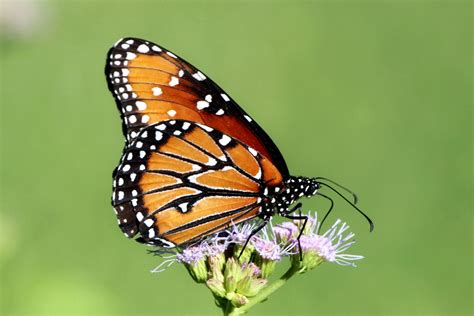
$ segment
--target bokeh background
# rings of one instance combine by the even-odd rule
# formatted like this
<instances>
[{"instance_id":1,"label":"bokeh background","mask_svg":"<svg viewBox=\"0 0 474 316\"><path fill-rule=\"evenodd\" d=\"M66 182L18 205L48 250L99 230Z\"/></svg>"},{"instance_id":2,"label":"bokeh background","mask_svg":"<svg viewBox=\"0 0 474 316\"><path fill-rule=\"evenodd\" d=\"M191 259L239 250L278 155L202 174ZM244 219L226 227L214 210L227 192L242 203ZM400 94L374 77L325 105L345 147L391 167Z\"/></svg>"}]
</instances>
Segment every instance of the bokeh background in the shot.
<instances>
[{"instance_id":1,"label":"bokeh background","mask_svg":"<svg viewBox=\"0 0 474 316\"><path fill-rule=\"evenodd\" d=\"M472 4L468 1L309 1L227 3L216 1L162 2L64 1L30 2L1 0L1 211L0 215L1 315L220 315L207 288L192 282L183 267L177 265L162 274L150 274L160 259L147 254L144 247L125 238L119 230L110 203L112 169L117 165L123 143L118 114L103 75L106 50L120 37L135 36L157 42L192 62L215 80L265 128L279 146L293 174L332 177L360 193L361 206L376 222L375 232L369 234L367 223L339 199L332 221L339 217L351 224L359 242L351 251L366 256L356 269L327 264L311 272L293 279L267 301L252 310L253 315L465 315L472 314ZM324 210L328 205L316 198L304 201L305 210Z\"/></svg>"}]
</instances>

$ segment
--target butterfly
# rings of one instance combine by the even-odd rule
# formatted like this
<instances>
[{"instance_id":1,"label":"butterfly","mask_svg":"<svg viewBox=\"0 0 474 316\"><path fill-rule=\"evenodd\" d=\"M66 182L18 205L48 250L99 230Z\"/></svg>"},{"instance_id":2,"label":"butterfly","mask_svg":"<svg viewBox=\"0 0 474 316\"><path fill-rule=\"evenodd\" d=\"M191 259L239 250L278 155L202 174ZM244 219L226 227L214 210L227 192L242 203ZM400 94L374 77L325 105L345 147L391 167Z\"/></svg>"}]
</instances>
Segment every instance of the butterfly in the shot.
<instances>
[{"instance_id":1,"label":"butterfly","mask_svg":"<svg viewBox=\"0 0 474 316\"><path fill-rule=\"evenodd\" d=\"M326 178L312 178L291 176L281 152L264 130L223 90L205 74L170 51L154 43L136 38L122 38L108 52L105 71L108 87L114 97L121 116L125 145L120 162L113 174L112 204L116 213L120 229L129 238L136 237L139 242L166 248L188 245L202 238L236 224L255 218L262 220L254 233L261 229L276 214L292 219L307 220L306 216L294 214L301 204L291 207L302 196L310 197L316 194L330 198L317 191L324 185L332 189L364 215L373 229L371 220L351 202L329 184L338 184Z\"/></svg>"}]
</instances>

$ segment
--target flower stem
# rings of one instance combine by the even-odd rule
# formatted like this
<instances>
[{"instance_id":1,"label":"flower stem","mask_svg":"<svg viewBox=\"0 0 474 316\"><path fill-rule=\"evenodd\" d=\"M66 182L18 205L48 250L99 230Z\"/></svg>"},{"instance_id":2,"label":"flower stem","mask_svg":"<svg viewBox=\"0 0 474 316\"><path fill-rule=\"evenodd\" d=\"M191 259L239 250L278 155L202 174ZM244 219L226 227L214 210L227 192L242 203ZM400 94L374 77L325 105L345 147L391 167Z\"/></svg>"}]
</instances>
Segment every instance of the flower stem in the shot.
<instances>
[{"instance_id":1,"label":"flower stem","mask_svg":"<svg viewBox=\"0 0 474 316\"><path fill-rule=\"evenodd\" d=\"M292 276L298 272L298 267L293 265L292 265L280 278L267 286L258 294L250 299L248 303L239 308L235 308L228 311L227 309L225 315L234 316L240 315L246 313L250 308L266 299L274 292L286 283Z\"/></svg>"},{"instance_id":2,"label":"flower stem","mask_svg":"<svg viewBox=\"0 0 474 316\"><path fill-rule=\"evenodd\" d=\"M232 304L230 300L227 300L226 304L224 308L224 316L233 315L240 315L238 314L234 314L233 312L235 309Z\"/></svg>"}]
</instances>

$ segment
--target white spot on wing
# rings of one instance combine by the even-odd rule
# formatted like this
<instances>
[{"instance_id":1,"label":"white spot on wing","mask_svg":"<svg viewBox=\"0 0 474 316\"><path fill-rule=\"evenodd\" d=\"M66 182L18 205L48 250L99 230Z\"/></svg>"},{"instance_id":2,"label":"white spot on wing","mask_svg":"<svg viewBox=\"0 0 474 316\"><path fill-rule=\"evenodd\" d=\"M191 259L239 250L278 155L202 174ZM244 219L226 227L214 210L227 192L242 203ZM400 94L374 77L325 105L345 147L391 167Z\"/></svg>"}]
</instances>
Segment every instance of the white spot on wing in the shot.
<instances>
[{"instance_id":1,"label":"white spot on wing","mask_svg":"<svg viewBox=\"0 0 474 316\"><path fill-rule=\"evenodd\" d=\"M178 206L181 211L182 212L184 213L188 211L187 207L188 205L187 201L186 203L182 203L178 205Z\"/></svg>"},{"instance_id":2,"label":"white spot on wing","mask_svg":"<svg viewBox=\"0 0 474 316\"><path fill-rule=\"evenodd\" d=\"M132 60L136 58L137 56L137 55L131 52L127 52L126 57L127 60Z\"/></svg>"},{"instance_id":3,"label":"white spot on wing","mask_svg":"<svg viewBox=\"0 0 474 316\"><path fill-rule=\"evenodd\" d=\"M166 113L170 116L173 117L176 115L176 111L174 110L170 110Z\"/></svg>"},{"instance_id":4,"label":"white spot on wing","mask_svg":"<svg viewBox=\"0 0 474 316\"><path fill-rule=\"evenodd\" d=\"M203 129L208 132L212 132L213 130L214 129L210 127L202 124L196 124L199 126Z\"/></svg>"},{"instance_id":5,"label":"white spot on wing","mask_svg":"<svg viewBox=\"0 0 474 316\"><path fill-rule=\"evenodd\" d=\"M202 81L206 79L206 77L199 71L194 74L192 76L199 81Z\"/></svg>"},{"instance_id":6,"label":"white spot on wing","mask_svg":"<svg viewBox=\"0 0 474 316\"><path fill-rule=\"evenodd\" d=\"M147 45L143 44L142 43L139 47L138 45L137 51L141 53L148 53L150 49Z\"/></svg>"},{"instance_id":7,"label":"white spot on wing","mask_svg":"<svg viewBox=\"0 0 474 316\"><path fill-rule=\"evenodd\" d=\"M154 96L158 96L162 94L162 89L159 87L153 87L152 90Z\"/></svg>"},{"instance_id":8,"label":"white spot on wing","mask_svg":"<svg viewBox=\"0 0 474 316\"><path fill-rule=\"evenodd\" d=\"M223 100L227 102L231 100L230 99L226 94L221 94L221 96L223 99Z\"/></svg>"},{"instance_id":9,"label":"white spot on wing","mask_svg":"<svg viewBox=\"0 0 474 316\"><path fill-rule=\"evenodd\" d=\"M205 101L198 101L197 104L197 109L200 110L204 109L205 108L209 107L209 103Z\"/></svg>"},{"instance_id":10,"label":"white spot on wing","mask_svg":"<svg viewBox=\"0 0 474 316\"><path fill-rule=\"evenodd\" d=\"M122 167L122 171L126 172L130 170L131 166L127 164Z\"/></svg>"},{"instance_id":11,"label":"white spot on wing","mask_svg":"<svg viewBox=\"0 0 474 316\"><path fill-rule=\"evenodd\" d=\"M168 55L174 58L177 58L177 56L172 53L168 51L169 52L166 52Z\"/></svg>"},{"instance_id":12,"label":"white spot on wing","mask_svg":"<svg viewBox=\"0 0 474 316\"><path fill-rule=\"evenodd\" d=\"M188 122L183 123L183 127L182 125L183 130L187 130L190 126L191 124Z\"/></svg>"},{"instance_id":13,"label":"white spot on wing","mask_svg":"<svg viewBox=\"0 0 474 316\"><path fill-rule=\"evenodd\" d=\"M145 102L141 101L136 101L135 104L137 106L138 110L142 111L146 109L147 108L147 104Z\"/></svg>"},{"instance_id":14,"label":"white spot on wing","mask_svg":"<svg viewBox=\"0 0 474 316\"><path fill-rule=\"evenodd\" d=\"M148 233L148 237L151 239L155 237L155 232L153 228L151 228Z\"/></svg>"},{"instance_id":15,"label":"white spot on wing","mask_svg":"<svg viewBox=\"0 0 474 316\"><path fill-rule=\"evenodd\" d=\"M171 86L175 86L179 84L179 79L177 77L173 76L172 76L170 81L169 84Z\"/></svg>"},{"instance_id":16,"label":"white spot on wing","mask_svg":"<svg viewBox=\"0 0 474 316\"><path fill-rule=\"evenodd\" d=\"M209 157L209 159L207 163L205 164L208 166L214 166L218 163L217 162L214 158L210 157Z\"/></svg>"},{"instance_id":17,"label":"white spot on wing","mask_svg":"<svg viewBox=\"0 0 474 316\"><path fill-rule=\"evenodd\" d=\"M256 157L258 154L258 152L254 149L252 147L248 147L249 152L254 156Z\"/></svg>"},{"instance_id":18,"label":"white spot on wing","mask_svg":"<svg viewBox=\"0 0 474 316\"><path fill-rule=\"evenodd\" d=\"M223 146L225 146L229 144L231 140L232 139L228 136L224 134L223 134L221 138L219 139L219 143Z\"/></svg>"}]
</instances>

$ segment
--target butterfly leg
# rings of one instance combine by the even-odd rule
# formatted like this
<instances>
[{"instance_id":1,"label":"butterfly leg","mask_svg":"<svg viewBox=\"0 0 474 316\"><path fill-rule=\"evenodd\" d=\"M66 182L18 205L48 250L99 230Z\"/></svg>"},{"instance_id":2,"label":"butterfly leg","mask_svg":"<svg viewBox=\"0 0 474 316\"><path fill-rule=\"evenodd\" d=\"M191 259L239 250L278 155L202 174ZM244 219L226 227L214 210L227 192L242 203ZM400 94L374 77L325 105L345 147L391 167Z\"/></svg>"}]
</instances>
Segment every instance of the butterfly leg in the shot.
<instances>
[{"instance_id":1,"label":"butterfly leg","mask_svg":"<svg viewBox=\"0 0 474 316\"><path fill-rule=\"evenodd\" d=\"M240 260L240 258L243 253L243 252L253 236L256 234L266 226L269 220L268 219L264 219L262 223L257 227L253 230L247 238L241 251L238 257Z\"/></svg>"},{"instance_id":2,"label":"butterfly leg","mask_svg":"<svg viewBox=\"0 0 474 316\"><path fill-rule=\"evenodd\" d=\"M302 261L302 249L300 241L301 236L304 231L305 228L309 218L305 215L301 215L301 210L302 204L298 203L291 209L287 212L283 214L280 215L283 217L293 220L303 220L303 224L298 235L297 239L299 252L300 254L300 261ZM290 215L290 213L296 212L294 211L298 211L299 215Z\"/></svg>"}]
</instances>

